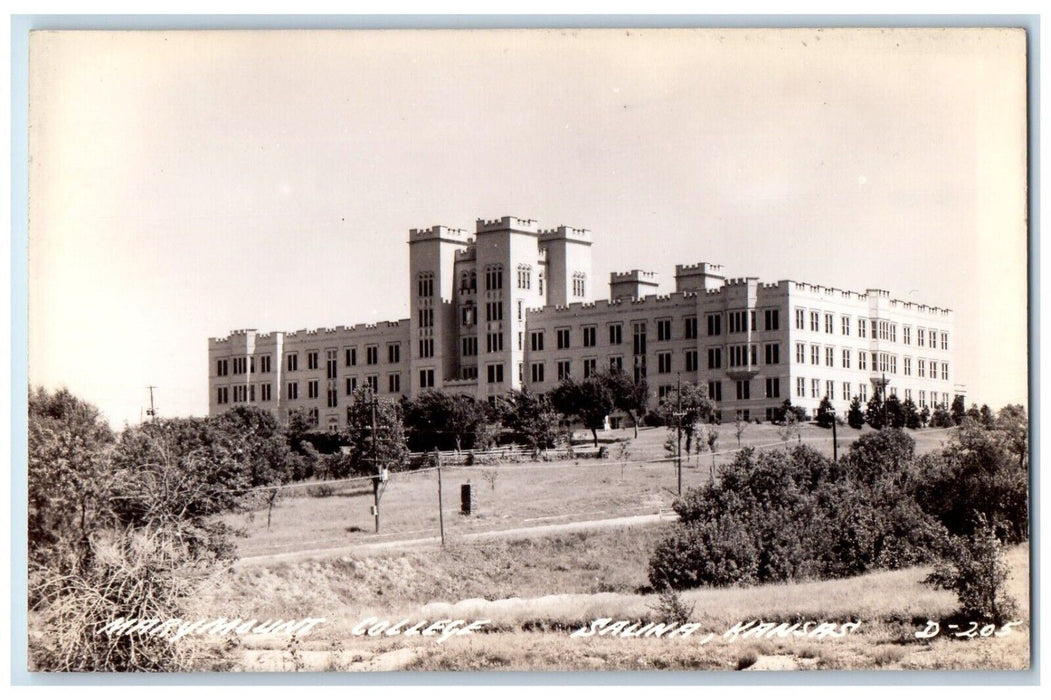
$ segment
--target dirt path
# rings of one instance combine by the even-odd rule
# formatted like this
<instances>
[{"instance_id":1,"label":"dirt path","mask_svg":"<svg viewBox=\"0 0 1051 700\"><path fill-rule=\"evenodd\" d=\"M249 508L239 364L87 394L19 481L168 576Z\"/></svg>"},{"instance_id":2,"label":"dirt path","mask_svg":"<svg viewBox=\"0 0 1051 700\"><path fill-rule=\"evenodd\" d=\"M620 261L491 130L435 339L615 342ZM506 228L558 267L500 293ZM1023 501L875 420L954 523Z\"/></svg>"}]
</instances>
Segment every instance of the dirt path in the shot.
<instances>
[{"instance_id":1,"label":"dirt path","mask_svg":"<svg viewBox=\"0 0 1051 700\"><path fill-rule=\"evenodd\" d=\"M322 559L343 556L361 556L396 549L428 549L440 547L440 537L421 538L379 542L246 557L239 559L232 568L240 569L299 561ZM542 525L460 534L456 535L456 541L465 542L520 537L534 537L569 532L651 524L676 519L675 513L660 513Z\"/></svg>"}]
</instances>

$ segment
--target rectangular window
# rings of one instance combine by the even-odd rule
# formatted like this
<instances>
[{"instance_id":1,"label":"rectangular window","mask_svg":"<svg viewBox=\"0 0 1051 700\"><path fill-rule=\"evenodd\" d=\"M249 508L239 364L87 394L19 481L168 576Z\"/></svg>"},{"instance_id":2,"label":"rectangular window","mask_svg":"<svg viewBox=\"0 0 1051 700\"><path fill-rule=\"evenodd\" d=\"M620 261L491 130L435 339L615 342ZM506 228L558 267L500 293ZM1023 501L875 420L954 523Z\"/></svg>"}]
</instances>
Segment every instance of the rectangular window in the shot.
<instances>
[{"instance_id":1,"label":"rectangular window","mask_svg":"<svg viewBox=\"0 0 1051 700\"><path fill-rule=\"evenodd\" d=\"M532 363L530 367L531 377L531 381L534 383L539 383L544 382L544 363L539 362L537 363Z\"/></svg>"},{"instance_id":2,"label":"rectangular window","mask_svg":"<svg viewBox=\"0 0 1051 700\"><path fill-rule=\"evenodd\" d=\"M765 364L770 365L779 364L779 344L773 343L775 344L767 344L764 346L765 358Z\"/></svg>"},{"instance_id":3,"label":"rectangular window","mask_svg":"<svg viewBox=\"0 0 1051 700\"><path fill-rule=\"evenodd\" d=\"M709 347L707 351L708 359L708 369L719 369L722 367L721 358L721 347Z\"/></svg>"},{"instance_id":4,"label":"rectangular window","mask_svg":"<svg viewBox=\"0 0 1051 700\"><path fill-rule=\"evenodd\" d=\"M820 364L820 347L817 345L811 345L811 364L816 365Z\"/></svg>"},{"instance_id":5,"label":"rectangular window","mask_svg":"<svg viewBox=\"0 0 1051 700\"><path fill-rule=\"evenodd\" d=\"M842 396L845 401L851 397L851 384L848 382L843 382L842 387Z\"/></svg>"},{"instance_id":6,"label":"rectangular window","mask_svg":"<svg viewBox=\"0 0 1051 700\"><path fill-rule=\"evenodd\" d=\"M611 372L618 372L623 370L623 356L611 356L609 359L610 368Z\"/></svg>"},{"instance_id":7,"label":"rectangular window","mask_svg":"<svg viewBox=\"0 0 1051 700\"><path fill-rule=\"evenodd\" d=\"M941 378L946 381L949 380L949 363L943 362L941 366Z\"/></svg>"},{"instance_id":8,"label":"rectangular window","mask_svg":"<svg viewBox=\"0 0 1051 700\"><path fill-rule=\"evenodd\" d=\"M434 351L434 342L433 338L424 338L419 341L420 358L428 358L433 357Z\"/></svg>"},{"instance_id":9,"label":"rectangular window","mask_svg":"<svg viewBox=\"0 0 1051 700\"><path fill-rule=\"evenodd\" d=\"M911 326L903 326L903 343L909 345L907 344L911 344Z\"/></svg>"},{"instance_id":10,"label":"rectangular window","mask_svg":"<svg viewBox=\"0 0 1051 700\"><path fill-rule=\"evenodd\" d=\"M366 365L374 365L378 364L378 346L374 345L370 345L366 347Z\"/></svg>"},{"instance_id":11,"label":"rectangular window","mask_svg":"<svg viewBox=\"0 0 1051 700\"><path fill-rule=\"evenodd\" d=\"M801 377L797 377L796 382L796 396L801 398L805 398L806 394L805 389L805 378Z\"/></svg>"},{"instance_id":12,"label":"rectangular window","mask_svg":"<svg viewBox=\"0 0 1051 700\"><path fill-rule=\"evenodd\" d=\"M611 324L609 327L609 345L618 345L622 344L622 324Z\"/></svg>"},{"instance_id":13,"label":"rectangular window","mask_svg":"<svg viewBox=\"0 0 1051 700\"><path fill-rule=\"evenodd\" d=\"M829 379L826 383L826 396L831 400L835 400L834 382Z\"/></svg>"},{"instance_id":14,"label":"rectangular window","mask_svg":"<svg viewBox=\"0 0 1051 700\"><path fill-rule=\"evenodd\" d=\"M710 399L717 402L722 401L721 381L710 381L708 384L708 394Z\"/></svg>"},{"instance_id":15,"label":"rectangular window","mask_svg":"<svg viewBox=\"0 0 1051 700\"><path fill-rule=\"evenodd\" d=\"M841 317L841 331L842 335L850 335L850 317L845 315Z\"/></svg>"},{"instance_id":16,"label":"rectangular window","mask_svg":"<svg viewBox=\"0 0 1051 700\"><path fill-rule=\"evenodd\" d=\"M534 331L530 333L530 343L531 351L538 352L544 350L544 335L543 331Z\"/></svg>"},{"instance_id":17,"label":"rectangular window","mask_svg":"<svg viewBox=\"0 0 1051 700\"><path fill-rule=\"evenodd\" d=\"M298 365L298 355L295 353L289 353L286 357L286 363L287 371L297 371Z\"/></svg>"},{"instance_id":18,"label":"rectangular window","mask_svg":"<svg viewBox=\"0 0 1051 700\"><path fill-rule=\"evenodd\" d=\"M858 318L858 336L861 338L867 338L867 319L863 318Z\"/></svg>"},{"instance_id":19,"label":"rectangular window","mask_svg":"<svg viewBox=\"0 0 1051 700\"><path fill-rule=\"evenodd\" d=\"M374 394L378 393L379 390L378 375L370 375L365 378L365 382L368 386L373 395Z\"/></svg>"},{"instance_id":20,"label":"rectangular window","mask_svg":"<svg viewBox=\"0 0 1051 700\"><path fill-rule=\"evenodd\" d=\"M563 328L561 329L556 329L556 343L557 349L565 349L570 347L570 328Z\"/></svg>"},{"instance_id":21,"label":"rectangular window","mask_svg":"<svg viewBox=\"0 0 1051 700\"><path fill-rule=\"evenodd\" d=\"M461 345L462 353L465 357L477 355L478 349L478 343L477 338L472 336L473 337L466 337L461 339Z\"/></svg>"},{"instance_id":22,"label":"rectangular window","mask_svg":"<svg viewBox=\"0 0 1051 700\"><path fill-rule=\"evenodd\" d=\"M736 398L740 401L750 399L750 380L739 380L735 382L736 386Z\"/></svg>"},{"instance_id":23,"label":"rectangular window","mask_svg":"<svg viewBox=\"0 0 1051 700\"><path fill-rule=\"evenodd\" d=\"M253 385L249 385L249 401L255 402L256 398L255 384L251 384Z\"/></svg>"},{"instance_id":24,"label":"rectangular window","mask_svg":"<svg viewBox=\"0 0 1051 700\"><path fill-rule=\"evenodd\" d=\"M582 328L583 347L594 347L596 344L596 326L587 326Z\"/></svg>"},{"instance_id":25,"label":"rectangular window","mask_svg":"<svg viewBox=\"0 0 1051 700\"><path fill-rule=\"evenodd\" d=\"M779 330L779 309L768 309L764 311L764 320L765 322L764 327L766 331Z\"/></svg>"},{"instance_id":26,"label":"rectangular window","mask_svg":"<svg viewBox=\"0 0 1051 700\"><path fill-rule=\"evenodd\" d=\"M767 398L780 398L780 379L775 377L776 378L766 378L766 394Z\"/></svg>"},{"instance_id":27,"label":"rectangular window","mask_svg":"<svg viewBox=\"0 0 1051 700\"><path fill-rule=\"evenodd\" d=\"M811 379L811 398L819 398L820 388L820 379Z\"/></svg>"},{"instance_id":28,"label":"rectangular window","mask_svg":"<svg viewBox=\"0 0 1051 700\"><path fill-rule=\"evenodd\" d=\"M351 395L357 388L357 377L345 377L345 391L346 395Z\"/></svg>"},{"instance_id":29,"label":"rectangular window","mask_svg":"<svg viewBox=\"0 0 1051 700\"><path fill-rule=\"evenodd\" d=\"M842 367L848 370L851 366L851 354L849 349L842 349Z\"/></svg>"},{"instance_id":30,"label":"rectangular window","mask_svg":"<svg viewBox=\"0 0 1051 700\"><path fill-rule=\"evenodd\" d=\"M671 319L658 319L656 323L657 325L657 341L666 341L671 340Z\"/></svg>"},{"instance_id":31,"label":"rectangular window","mask_svg":"<svg viewBox=\"0 0 1051 700\"><path fill-rule=\"evenodd\" d=\"M795 325L796 329L801 330L805 330L805 313L804 309L800 308L795 308Z\"/></svg>"},{"instance_id":32,"label":"rectangular window","mask_svg":"<svg viewBox=\"0 0 1051 700\"><path fill-rule=\"evenodd\" d=\"M937 347L937 332L934 330L929 330L929 345L932 349Z\"/></svg>"},{"instance_id":33,"label":"rectangular window","mask_svg":"<svg viewBox=\"0 0 1051 700\"><path fill-rule=\"evenodd\" d=\"M504 368L503 364L491 364L487 366L487 382L491 384L496 383L502 383L504 380Z\"/></svg>"},{"instance_id":34,"label":"rectangular window","mask_svg":"<svg viewBox=\"0 0 1051 700\"><path fill-rule=\"evenodd\" d=\"M921 347L925 347L925 338L926 334L925 329L921 328L917 328L917 346Z\"/></svg>"},{"instance_id":35,"label":"rectangular window","mask_svg":"<svg viewBox=\"0 0 1051 700\"><path fill-rule=\"evenodd\" d=\"M805 363L806 358L805 351L806 347L804 343L796 343L796 362L801 364Z\"/></svg>"},{"instance_id":36,"label":"rectangular window","mask_svg":"<svg viewBox=\"0 0 1051 700\"><path fill-rule=\"evenodd\" d=\"M941 341L941 350L948 350L948 333L943 331L940 335Z\"/></svg>"},{"instance_id":37,"label":"rectangular window","mask_svg":"<svg viewBox=\"0 0 1051 700\"><path fill-rule=\"evenodd\" d=\"M329 388L327 391L327 400L326 404L328 408L332 408L337 407L338 403L337 389L333 388Z\"/></svg>"},{"instance_id":38,"label":"rectangular window","mask_svg":"<svg viewBox=\"0 0 1051 700\"><path fill-rule=\"evenodd\" d=\"M503 320L503 305L501 301L486 302L486 318L487 322L495 322Z\"/></svg>"},{"instance_id":39,"label":"rectangular window","mask_svg":"<svg viewBox=\"0 0 1051 700\"><path fill-rule=\"evenodd\" d=\"M912 361L911 357L903 357L903 372L905 376L912 376Z\"/></svg>"},{"instance_id":40,"label":"rectangular window","mask_svg":"<svg viewBox=\"0 0 1051 700\"><path fill-rule=\"evenodd\" d=\"M264 355L260 357L260 373L271 373L271 355Z\"/></svg>"},{"instance_id":41,"label":"rectangular window","mask_svg":"<svg viewBox=\"0 0 1051 700\"><path fill-rule=\"evenodd\" d=\"M698 354L696 350L686 350L684 356L685 371L690 372L696 372L698 369Z\"/></svg>"},{"instance_id":42,"label":"rectangular window","mask_svg":"<svg viewBox=\"0 0 1051 700\"><path fill-rule=\"evenodd\" d=\"M716 336L721 335L721 314L709 314L706 316L707 324L708 336Z\"/></svg>"},{"instance_id":43,"label":"rectangular window","mask_svg":"<svg viewBox=\"0 0 1051 700\"><path fill-rule=\"evenodd\" d=\"M556 363L557 373L557 379L561 381L570 377L570 360L561 360Z\"/></svg>"},{"instance_id":44,"label":"rectangular window","mask_svg":"<svg viewBox=\"0 0 1051 700\"><path fill-rule=\"evenodd\" d=\"M858 370L867 370L867 352L859 350L858 353Z\"/></svg>"},{"instance_id":45,"label":"rectangular window","mask_svg":"<svg viewBox=\"0 0 1051 700\"><path fill-rule=\"evenodd\" d=\"M917 376L920 378L925 378L926 374L926 361L923 359L917 359Z\"/></svg>"},{"instance_id":46,"label":"rectangular window","mask_svg":"<svg viewBox=\"0 0 1051 700\"><path fill-rule=\"evenodd\" d=\"M434 386L434 369L422 369L419 371L420 389L431 388Z\"/></svg>"},{"instance_id":47,"label":"rectangular window","mask_svg":"<svg viewBox=\"0 0 1051 700\"><path fill-rule=\"evenodd\" d=\"M658 364L658 374L666 374L671 372L671 365L672 355L670 351L666 352L661 352L657 354Z\"/></svg>"},{"instance_id":48,"label":"rectangular window","mask_svg":"<svg viewBox=\"0 0 1051 700\"><path fill-rule=\"evenodd\" d=\"M646 351L646 322L633 322L633 355L645 355Z\"/></svg>"},{"instance_id":49,"label":"rectangular window","mask_svg":"<svg viewBox=\"0 0 1051 700\"><path fill-rule=\"evenodd\" d=\"M400 393L400 374L396 373L388 375L388 389L390 393Z\"/></svg>"},{"instance_id":50,"label":"rectangular window","mask_svg":"<svg viewBox=\"0 0 1051 700\"><path fill-rule=\"evenodd\" d=\"M356 348L350 347L345 348L345 366L355 366L357 362Z\"/></svg>"},{"instance_id":51,"label":"rectangular window","mask_svg":"<svg viewBox=\"0 0 1051 700\"><path fill-rule=\"evenodd\" d=\"M830 347L825 347L825 365L829 367L834 367L834 348Z\"/></svg>"},{"instance_id":52,"label":"rectangular window","mask_svg":"<svg viewBox=\"0 0 1051 700\"><path fill-rule=\"evenodd\" d=\"M319 384L317 380L310 380L308 383L308 399L314 399L318 398L319 394Z\"/></svg>"},{"instance_id":53,"label":"rectangular window","mask_svg":"<svg viewBox=\"0 0 1051 700\"><path fill-rule=\"evenodd\" d=\"M298 382L289 382L287 385L287 398L290 400L298 400Z\"/></svg>"},{"instance_id":54,"label":"rectangular window","mask_svg":"<svg viewBox=\"0 0 1051 700\"><path fill-rule=\"evenodd\" d=\"M818 332L820 329L820 315L818 311L810 311L810 330L813 332Z\"/></svg>"},{"instance_id":55,"label":"rectangular window","mask_svg":"<svg viewBox=\"0 0 1051 700\"><path fill-rule=\"evenodd\" d=\"M596 373L597 360L594 358L587 358L583 360L584 378L588 378L594 376Z\"/></svg>"},{"instance_id":56,"label":"rectangular window","mask_svg":"<svg viewBox=\"0 0 1051 700\"><path fill-rule=\"evenodd\" d=\"M491 353L502 352L504 347L503 341L504 335L498 332L499 333L491 333L487 334L487 353Z\"/></svg>"},{"instance_id":57,"label":"rectangular window","mask_svg":"<svg viewBox=\"0 0 1051 700\"><path fill-rule=\"evenodd\" d=\"M695 339L698 337L697 330L697 320L696 316L688 316L684 318L684 339Z\"/></svg>"},{"instance_id":58,"label":"rectangular window","mask_svg":"<svg viewBox=\"0 0 1051 700\"><path fill-rule=\"evenodd\" d=\"M216 376L227 376L228 372L228 359L217 360L217 367Z\"/></svg>"},{"instance_id":59,"label":"rectangular window","mask_svg":"<svg viewBox=\"0 0 1051 700\"><path fill-rule=\"evenodd\" d=\"M868 401L867 390L867 383L859 383L859 397L862 403L866 403Z\"/></svg>"},{"instance_id":60,"label":"rectangular window","mask_svg":"<svg viewBox=\"0 0 1051 700\"><path fill-rule=\"evenodd\" d=\"M307 353L308 370L318 370L319 353L316 351L311 351Z\"/></svg>"},{"instance_id":61,"label":"rectangular window","mask_svg":"<svg viewBox=\"0 0 1051 700\"><path fill-rule=\"evenodd\" d=\"M824 317L825 323L825 332L831 335L834 331L834 316L830 313L826 313Z\"/></svg>"},{"instance_id":62,"label":"rectangular window","mask_svg":"<svg viewBox=\"0 0 1051 700\"><path fill-rule=\"evenodd\" d=\"M400 361L400 344L396 343L388 344L388 364L398 364Z\"/></svg>"}]
</instances>

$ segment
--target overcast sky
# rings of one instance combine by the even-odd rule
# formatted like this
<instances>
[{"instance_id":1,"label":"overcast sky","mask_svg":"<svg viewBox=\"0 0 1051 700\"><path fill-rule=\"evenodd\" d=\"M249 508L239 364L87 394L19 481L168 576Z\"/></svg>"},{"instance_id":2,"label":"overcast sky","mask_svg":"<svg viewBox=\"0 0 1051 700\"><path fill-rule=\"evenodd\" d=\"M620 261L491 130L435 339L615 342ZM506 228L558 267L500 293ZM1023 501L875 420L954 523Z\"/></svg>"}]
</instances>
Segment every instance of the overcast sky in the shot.
<instances>
[{"instance_id":1,"label":"overcast sky","mask_svg":"<svg viewBox=\"0 0 1051 700\"><path fill-rule=\"evenodd\" d=\"M994 405L1026 401L1025 46L1022 32L961 30L537 31L464 32L200 32L48 33L33 36L30 61L30 382L65 387L99 406L115 425L138 422L152 383L162 416L207 413L207 339L236 329L291 330L402 318L408 315L408 228L444 224L473 230L475 219L510 215L592 229L596 296L608 295L608 273L637 267L661 273L663 291L672 291L674 264L708 261L725 265L727 275L804 281L851 289L884 288L899 298L955 309L955 374L973 400Z\"/></svg>"}]
</instances>

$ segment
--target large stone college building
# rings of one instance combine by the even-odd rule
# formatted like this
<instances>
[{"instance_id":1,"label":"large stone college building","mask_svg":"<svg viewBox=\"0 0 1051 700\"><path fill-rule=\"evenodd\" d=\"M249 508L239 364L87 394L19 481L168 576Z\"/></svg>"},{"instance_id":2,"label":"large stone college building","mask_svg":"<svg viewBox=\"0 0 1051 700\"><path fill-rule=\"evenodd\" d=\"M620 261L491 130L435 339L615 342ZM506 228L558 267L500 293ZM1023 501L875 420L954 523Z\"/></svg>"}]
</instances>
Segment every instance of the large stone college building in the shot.
<instances>
[{"instance_id":1,"label":"large stone college building","mask_svg":"<svg viewBox=\"0 0 1051 700\"><path fill-rule=\"evenodd\" d=\"M533 220L507 217L477 221L475 234L442 226L410 230L410 319L290 332L239 331L209 341L210 415L246 402L271 409L283 421L291 410L303 409L323 428L338 429L346 423L346 407L354 390L367 383L380 398L413 397L430 388L484 399L524 386L535 392L548 392L564 377L583 378L612 367L645 379L657 400L679 381L704 384L725 417L768 418L787 399L813 414L825 395L842 415L854 395L866 402L883 381L889 394L914 401L918 407L948 405L961 389L953 383L951 310L895 299L879 288L856 292L787 280L767 284L750 277L726 279L719 264L675 265L675 293L657 295L657 274L638 270L611 274L609 299L593 301L590 231L563 226L541 230Z\"/></svg>"}]
</instances>

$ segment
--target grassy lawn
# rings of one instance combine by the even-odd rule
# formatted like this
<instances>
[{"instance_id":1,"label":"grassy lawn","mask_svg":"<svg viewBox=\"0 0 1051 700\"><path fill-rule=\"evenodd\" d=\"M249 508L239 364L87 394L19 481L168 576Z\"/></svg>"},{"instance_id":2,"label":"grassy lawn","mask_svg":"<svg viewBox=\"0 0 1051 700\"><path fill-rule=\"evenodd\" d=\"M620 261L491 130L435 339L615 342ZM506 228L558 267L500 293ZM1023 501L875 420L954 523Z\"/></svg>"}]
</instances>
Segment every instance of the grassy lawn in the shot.
<instances>
[{"instance_id":1,"label":"grassy lawn","mask_svg":"<svg viewBox=\"0 0 1051 700\"><path fill-rule=\"evenodd\" d=\"M443 470L443 498L446 533L451 538L464 533L631 515L652 514L671 507L677 486L675 466L662 446L669 433L665 428L644 428L635 440L631 428L600 433L600 441L612 446L607 460L586 459L477 467L450 467ZM434 537L439 532L437 475L433 472L392 474L381 500L381 534L374 534L373 495L368 483L345 485L326 497L312 497L300 488L277 502L269 529L265 510L226 518L229 523L244 530L247 536L238 541L240 555L246 557L352 545L386 540ZM704 485L709 479L713 454L708 452L684 458L683 489ZM777 426L748 424L740 446L773 447L783 445ZM722 425L715 455L716 468L732 460L738 449L733 424ZM832 457L831 432L806 424L801 429L800 441ZM918 453L940 448L949 438L945 430L914 431ZM471 517L460 516L460 485L471 482L477 507ZM850 443L865 432L844 427L839 433L840 453L845 453ZM625 461L618 459L617 441L627 441L629 452ZM576 437L581 441L591 436L580 431Z\"/></svg>"},{"instance_id":2,"label":"grassy lawn","mask_svg":"<svg viewBox=\"0 0 1051 700\"><path fill-rule=\"evenodd\" d=\"M445 550L394 552L363 558L345 557L229 572L199 602L201 616L221 614L253 618L325 617L327 622L298 643L294 659L285 639L249 638L231 652L241 670L290 670L292 664L305 670L434 670L693 669L732 670L745 664L754 669L931 668L1026 668L1029 651L1028 625L1003 638L957 640L944 636L921 642L913 634L928 618L943 619L956 609L954 595L922 585L927 569L917 568L871 574L840 580L687 591L681 597L693 610L690 619L717 635L712 644L700 645L697 638L665 639L570 638L570 631L597 618L663 621L657 596L640 592L650 551L668 524L537 538L453 545ZM384 619L490 619L486 632L435 644L433 640L355 636L350 630L369 615ZM735 623L756 618L774 621L813 620L862 620L860 632L842 639L776 639L725 641L720 634ZM1022 619L1028 622L1028 546L1009 551L1009 592L1020 602Z\"/></svg>"}]
</instances>

